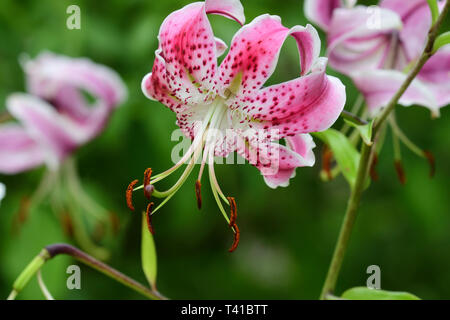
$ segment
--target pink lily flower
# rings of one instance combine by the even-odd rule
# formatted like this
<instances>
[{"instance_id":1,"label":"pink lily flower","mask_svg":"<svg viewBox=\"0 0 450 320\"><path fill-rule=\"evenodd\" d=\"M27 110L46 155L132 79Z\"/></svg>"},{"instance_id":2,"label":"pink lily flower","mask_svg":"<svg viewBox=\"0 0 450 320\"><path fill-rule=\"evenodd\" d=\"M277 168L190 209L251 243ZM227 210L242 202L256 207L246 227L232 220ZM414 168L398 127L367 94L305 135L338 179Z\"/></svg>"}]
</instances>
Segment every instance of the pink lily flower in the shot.
<instances>
[{"instance_id":1,"label":"pink lily flower","mask_svg":"<svg viewBox=\"0 0 450 320\"><path fill-rule=\"evenodd\" d=\"M71 58L46 52L39 55L36 59L24 61L23 65L26 75L28 93L14 93L7 98L6 105L11 117L19 121L0 124L0 173L14 174L46 164L48 169L38 188L26 202L28 207L36 205L47 196L55 212L60 218L67 233L74 236L84 249L101 259L106 259L109 253L103 248L92 242L82 221L87 220L101 228L105 225L110 225L111 214L93 201L80 184L73 159L69 156L78 148L97 136L104 128L112 112L126 98L126 87L116 72L104 66L94 63L87 59ZM87 217L79 217L83 213L88 213ZM94 100L87 98L89 94Z\"/></svg>"},{"instance_id":2,"label":"pink lily flower","mask_svg":"<svg viewBox=\"0 0 450 320\"><path fill-rule=\"evenodd\" d=\"M327 31L328 41L328 50L330 65L337 70L351 77L359 89L363 92L372 115L376 114L390 99L405 78L403 71L418 59L425 45L428 31L431 25L431 14L426 0L381 0L379 6L346 8L337 5L331 6L336 1L328 0L308 0L305 4L305 9L308 17ZM448 76L436 69L436 62L429 61L426 67L428 75L420 76L398 103L405 105L418 104L428 107L434 115L439 115L439 108L448 104L448 95L444 85L432 79L445 79L448 83ZM319 10L324 3L328 4L332 10L324 12ZM438 56L444 60L449 58L445 51ZM443 7L445 1L440 1L438 6ZM325 16L329 22L324 26ZM439 71L439 75L429 75Z\"/></svg>"},{"instance_id":3,"label":"pink lily flower","mask_svg":"<svg viewBox=\"0 0 450 320\"><path fill-rule=\"evenodd\" d=\"M6 103L9 113L21 123L8 123L0 126L0 172L10 174L21 172L41 165L45 163L51 170L56 170L65 158L78 148L98 135L103 129L111 113L124 99L126 95L126 90L119 76L111 69L94 63L87 59L78 59L61 56L46 52L41 54L34 60L29 60L23 63L26 75L28 94L16 93L9 96ZM82 93L89 94L97 100L91 104Z\"/></svg>"},{"instance_id":4,"label":"pink lily flower","mask_svg":"<svg viewBox=\"0 0 450 320\"><path fill-rule=\"evenodd\" d=\"M408 89L399 100L399 104L406 106L414 105L416 104L428 107L431 111L433 117L439 117L439 109L450 104L450 45L447 45L434 54L421 70ZM366 99L367 105L371 114L374 115L384 106L389 102L393 95L397 92L401 85L406 79L407 75L401 71L393 70L372 70L358 72L352 75L353 80Z\"/></svg>"},{"instance_id":5,"label":"pink lily flower","mask_svg":"<svg viewBox=\"0 0 450 320\"><path fill-rule=\"evenodd\" d=\"M159 47L156 53L152 72L146 75L142 82L142 90L147 97L161 102L176 114L178 126L192 142L191 147L180 162L163 174L151 178L152 185L190 159L196 160L203 150L203 156L198 185L205 162L209 164L211 186L215 195L219 194L225 202L229 203L217 184L212 162L214 156L225 157L235 151L259 169L269 187L287 186L297 167L314 165L313 142L308 133L327 129L336 121L345 103L345 88L339 79L325 75L327 58L319 58L320 39L313 26L287 28L282 25L279 17L265 14L258 17L240 29L234 36L228 54L219 66L216 58L226 51L224 42L214 36L207 14L220 14L244 24L243 8L239 1L208 1L196 2L170 14L164 21L159 32ZM275 70L281 47L288 36L293 36L297 42L300 55L301 70L298 78L287 82L267 87L262 87ZM286 147L276 141L286 139ZM217 135L209 134L214 129ZM220 209L220 199L216 197Z\"/></svg>"}]
</instances>

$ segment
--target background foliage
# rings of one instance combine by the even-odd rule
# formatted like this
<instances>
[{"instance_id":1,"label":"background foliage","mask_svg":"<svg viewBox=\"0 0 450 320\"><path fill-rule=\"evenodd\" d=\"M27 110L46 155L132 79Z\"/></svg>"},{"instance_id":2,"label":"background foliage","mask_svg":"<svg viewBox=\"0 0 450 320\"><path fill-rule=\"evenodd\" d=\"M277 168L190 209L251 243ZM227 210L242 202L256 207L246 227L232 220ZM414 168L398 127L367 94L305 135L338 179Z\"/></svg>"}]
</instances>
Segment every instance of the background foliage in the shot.
<instances>
[{"instance_id":1,"label":"background foliage","mask_svg":"<svg viewBox=\"0 0 450 320\"><path fill-rule=\"evenodd\" d=\"M225 193L236 197L239 211L239 224L242 234L240 247L233 255L227 252L233 236L225 224L208 189L203 189L204 207L200 213L196 207L193 178L189 181L154 219L158 257L158 289L170 298L231 299L292 299L317 298L328 267L348 196L348 186L342 176L328 184L319 180L321 146L318 142L316 167L299 169L289 188L269 189L256 169L248 165L216 166L216 172ZM85 56L116 69L123 77L129 89L129 100L114 114L106 132L77 152L81 178L88 191L102 204L120 216L121 234L109 242L113 255L110 264L144 283L140 260L140 214L130 214L124 203L124 189L133 178L141 178L144 169L150 166L157 172L169 167L171 149L177 142L170 142L170 134L176 127L174 114L160 104L146 99L140 91L140 80L151 69L160 24L169 13L187 4L190 0L150 1L141 0L81 1L55 0L27 1L1 0L0 8L0 112L9 93L24 90L24 75L18 63L18 55L25 52L33 56L45 49L72 56ZM450 199L449 195L450 159L450 109L443 109L441 119L431 120L428 110L419 107L399 108L397 112L399 123L414 141L435 154L437 161L437 176L430 180L426 163L404 148L403 158L408 180L406 186L401 186L395 175L391 142L389 138L380 156L379 170L380 180L372 185L365 195L338 286L338 294L350 287L365 285L367 265L378 264L382 269L382 289L410 291L422 298L450 298L450 232ZM31 194L43 173L43 168L25 174L0 177L7 186L7 195L0 209L0 297L6 297L16 276L44 245L56 242L69 242L47 204L32 211L19 232L12 232L13 216L17 213L21 198ZM118 299L141 298L137 294L82 265L82 289L71 291L66 288L66 266L75 263L68 258L59 257L44 266L43 275L52 294L59 299ZM267 12L281 16L285 26L306 25L301 0L243 0L247 21ZM298 62L294 41L289 41L283 51L271 84L297 77ZM216 34L228 43L239 25L221 17L210 17ZM82 16L82 30L66 29L66 7L71 4L79 4ZM18 298L42 298L37 281L33 280ZM356 99L356 91L348 79L339 76L346 82L349 105ZM136 207L144 208L143 197L137 197Z\"/></svg>"}]
</instances>

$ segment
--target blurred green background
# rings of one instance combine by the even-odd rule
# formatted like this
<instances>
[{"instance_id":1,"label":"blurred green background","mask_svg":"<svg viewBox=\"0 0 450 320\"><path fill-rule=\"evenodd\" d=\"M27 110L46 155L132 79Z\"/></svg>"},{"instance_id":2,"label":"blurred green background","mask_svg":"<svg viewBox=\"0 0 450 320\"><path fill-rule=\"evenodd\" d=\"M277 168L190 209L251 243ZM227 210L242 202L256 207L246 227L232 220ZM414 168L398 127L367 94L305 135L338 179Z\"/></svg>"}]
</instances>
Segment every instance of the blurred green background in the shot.
<instances>
[{"instance_id":1,"label":"blurred green background","mask_svg":"<svg viewBox=\"0 0 450 320\"><path fill-rule=\"evenodd\" d=\"M216 172L225 194L237 197L241 245L232 255L227 252L233 238L223 219L208 188L203 188L203 209L199 212L196 207L193 176L153 220L156 231L155 239L158 252L158 288L163 294L176 299L315 299L319 295L342 219L349 191L342 177L326 184L319 179L321 144L317 141L317 166L300 169L288 188L268 189L257 170L249 165L216 165ZM51 0L31 1L1 0L0 8L0 111L4 110L4 100L11 92L24 91L24 75L18 63L18 55L25 52L33 57L45 49L72 56L85 56L116 69L121 75L129 88L129 99L113 116L105 132L95 140L80 149L76 156L83 185L103 206L119 214L121 233L107 243L113 254L109 264L145 284L140 261L140 214L129 212L125 205L124 190L132 179L141 178L145 168L151 166L157 173L169 167L171 150L177 142L170 141L171 131L176 128L174 114L162 105L145 99L140 89L141 78L152 68L159 26L168 14L191 2L176 0L81 1ZM437 173L434 179L429 179L427 162L403 148L403 159L408 181L404 187L399 184L394 171L391 139L387 137L378 168L380 178L365 194L338 284L337 294L352 286L366 285L366 268L373 264L381 266L381 287L387 290L405 290L427 299L450 299L450 188L450 110L444 108L440 119L431 120L429 112L422 107L398 108L397 114L399 123L413 141L434 153L437 161ZM0 209L0 298L7 297L15 278L42 247L55 242L72 242L63 233L49 206L44 204L32 211L18 233L12 232L12 220L19 209L20 199L32 193L44 172L42 168L24 174L0 177L7 186L7 195ZM66 267L76 262L66 257L56 257L43 268L43 277L56 299L137 299L141 296L81 264L83 289L70 291L66 287ZM285 26L306 25L302 0L243 0L247 23L260 14L269 13L281 16ZM289 40L283 49L277 69L269 83L275 83L297 77L298 56L294 41ZM229 43L238 26L235 22L214 15L210 20L217 36ZM72 3L81 7L82 30L68 30L66 9ZM18 298L42 299L37 282L34 278ZM347 86L348 108L358 94L349 80L341 76ZM136 196L136 207L144 208L143 196Z\"/></svg>"}]
</instances>

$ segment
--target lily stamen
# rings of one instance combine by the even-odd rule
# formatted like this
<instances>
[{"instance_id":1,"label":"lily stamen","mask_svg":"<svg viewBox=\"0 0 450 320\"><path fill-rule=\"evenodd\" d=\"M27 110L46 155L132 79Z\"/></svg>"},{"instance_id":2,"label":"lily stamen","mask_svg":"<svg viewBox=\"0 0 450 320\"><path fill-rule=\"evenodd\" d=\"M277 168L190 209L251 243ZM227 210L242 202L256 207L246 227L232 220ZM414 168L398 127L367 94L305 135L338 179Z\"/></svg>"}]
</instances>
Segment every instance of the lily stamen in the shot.
<instances>
[{"instance_id":1,"label":"lily stamen","mask_svg":"<svg viewBox=\"0 0 450 320\"><path fill-rule=\"evenodd\" d=\"M135 209L133 205L132 196L134 189L133 189L134 187L138 182L137 178L136 180L133 180L128 186L126 192L126 200L128 208L132 211L136 210Z\"/></svg>"}]
</instances>

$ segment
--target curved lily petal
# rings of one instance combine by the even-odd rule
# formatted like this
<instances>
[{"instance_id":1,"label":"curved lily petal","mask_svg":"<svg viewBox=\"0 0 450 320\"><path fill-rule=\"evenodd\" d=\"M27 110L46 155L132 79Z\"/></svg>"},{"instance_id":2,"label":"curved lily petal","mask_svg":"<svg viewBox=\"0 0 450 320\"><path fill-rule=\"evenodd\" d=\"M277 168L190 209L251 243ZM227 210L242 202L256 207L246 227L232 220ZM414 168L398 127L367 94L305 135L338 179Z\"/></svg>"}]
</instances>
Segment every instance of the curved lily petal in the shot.
<instances>
[{"instance_id":1,"label":"curved lily petal","mask_svg":"<svg viewBox=\"0 0 450 320\"><path fill-rule=\"evenodd\" d=\"M278 59L281 48L288 35L292 35L297 41L300 55L302 74L306 74L310 69L312 64L317 58L320 52L320 39L315 29L309 25L305 28L299 26L289 29L283 26L279 17L267 15L263 15L254 19L250 24L246 25L239 30L233 38L229 53L222 63L219 69L219 79L222 84L224 89L227 88L235 95L244 94L250 90L259 89L274 72ZM239 80L237 84L238 88L234 88L234 81Z\"/></svg>"},{"instance_id":2,"label":"curved lily petal","mask_svg":"<svg viewBox=\"0 0 450 320\"><path fill-rule=\"evenodd\" d=\"M334 10L343 6L344 5L347 7L352 7L356 4L356 0L306 0L304 6L304 11L307 18L325 31L328 31L331 21Z\"/></svg>"},{"instance_id":3,"label":"curved lily petal","mask_svg":"<svg viewBox=\"0 0 450 320\"><path fill-rule=\"evenodd\" d=\"M426 42L428 31L431 25L431 16L430 9L427 3L427 0L410 0L406 1L400 0L384 0L380 3L380 7L392 10L399 15L403 23L403 27L399 33L399 37L401 41L401 44L404 49L408 61L410 61L417 58L422 52Z\"/></svg>"},{"instance_id":4,"label":"curved lily petal","mask_svg":"<svg viewBox=\"0 0 450 320\"><path fill-rule=\"evenodd\" d=\"M116 72L109 68L95 63L88 59L82 58L72 58L47 52L39 55L36 59L24 61L23 64L27 77L28 92L48 101L56 108L56 112L69 118L79 126L84 135L85 141L93 138L101 132L109 119L111 113L126 97L126 87ZM95 102L88 101L85 92L93 97Z\"/></svg>"},{"instance_id":5,"label":"curved lily petal","mask_svg":"<svg viewBox=\"0 0 450 320\"><path fill-rule=\"evenodd\" d=\"M439 107L443 107L450 104L450 45L447 45L436 52L423 67L418 76L419 79L433 92Z\"/></svg>"},{"instance_id":6,"label":"curved lily petal","mask_svg":"<svg viewBox=\"0 0 450 320\"><path fill-rule=\"evenodd\" d=\"M44 162L44 155L41 148L20 125L16 124L5 124L0 127L0 173L7 174L15 174L42 165Z\"/></svg>"},{"instance_id":7,"label":"curved lily petal","mask_svg":"<svg viewBox=\"0 0 450 320\"><path fill-rule=\"evenodd\" d=\"M103 65L97 64L86 58L72 58L47 52L43 52L36 59L24 61L23 64L27 77L27 86L29 92L51 102L58 108L60 112L65 113L77 120L82 119L86 119L90 114L93 108L83 95L82 90L88 93L95 98L104 101L96 105L106 106L110 109L114 108L126 98L126 88L119 76L115 71Z\"/></svg>"},{"instance_id":8,"label":"curved lily petal","mask_svg":"<svg viewBox=\"0 0 450 320\"><path fill-rule=\"evenodd\" d=\"M205 5L206 13L211 14L216 14L221 15L234 20L240 24L244 26L245 20L244 10L240 0L206 0Z\"/></svg>"},{"instance_id":9,"label":"curved lily petal","mask_svg":"<svg viewBox=\"0 0 450 320\"><path fill-rule=\"evenodd\" d=\"M216 43L211 26L207 17L204 3L198 2L187 5L181 9L172 13L164 20L159 33L160 48L157 53L160 66L157 71L161 74L156 74L154 69L152 78L156 77L160 78L167 74L166 81L170 90L167 94L175 96L186 104L196 104L207 100L206 93L215 90L215 79L217 67L216 50ZM154 83L151 79L149 84Z\"/></svg>"},{"instance_id":10,"label":"curved lily petal","mask_svg":"<svg viewBox=\"0 0 450 320\"><path fill-rule=\"evenodd\" d=\"M252 164L260 170L267 185L273 189L279 186L286 187L289 185L289 180L295 176L295 169L298 167L313 166L315 162L314 152L312 151L315 145L310 134L300 134L286 139L287 145L283 146L277 143L260 141L254 141L245 148L239 149L238 152Z\"/></svg>"},{"instance_id":11,"label":"curved lily petal","mask_svg":"<svg viewBox=\"0 0 450 320\"><path fill-rule=\"evenodd\" d=\"M6 104L9 112L23 124L26 131L43 149L46 156L47 163L51 168L55 168L61 160L62 160L78 146L86 141L89 134L85 131L68 117L60 114L50 105L34 96L26 94L13 94L8 97Z\"/></svg>"},{"instance_id":12,"label":"curved lily petal","mask_svg":"<svg viewBox=\"0 0 450 320\"><path fill-rule=\"evenodd\" d=\"M365 97L369 109L372 115L374 115L383 107L388 103L406 79L407 75L398 71L392 70L372 70L370 71L365 71L353 74L352 77L355 84ZM399 100L399 104L406 106L417 104L424 106L430 109L436 117L439 113L439 109L438 104L431 90L423 82L416 78Z\"/></svg>"},{"instance_id":13,"label":"curved lily petal","mask_svg":"<svg viewBox=\"0 0 450 320\"><path fill-rule=\"evenodd\" d=\"M370 8L362 6L358 6L352 9L336 9L334 13L328 37L328 46L330 65L337 70L345 74L350 74L354 71L382 68L387 64L397 64L396 57L392 56L393 44L392 38L402 27L402 23L399 15L391 10L380 8Z\"/></svg>"},{"instance_id":14,"label":"curved lily petal","mask_svg":"<svg viewBox=\"0 0 450 320\"><path fill-rule=\"evenodd\" d=\"M215 36L216 44L216 56L219 57L223 55L228 48L228 47L224 41L216 37Z\"/></svg>"}]
</instances>

